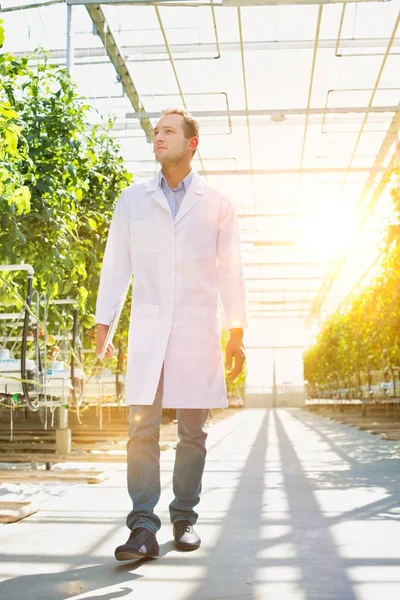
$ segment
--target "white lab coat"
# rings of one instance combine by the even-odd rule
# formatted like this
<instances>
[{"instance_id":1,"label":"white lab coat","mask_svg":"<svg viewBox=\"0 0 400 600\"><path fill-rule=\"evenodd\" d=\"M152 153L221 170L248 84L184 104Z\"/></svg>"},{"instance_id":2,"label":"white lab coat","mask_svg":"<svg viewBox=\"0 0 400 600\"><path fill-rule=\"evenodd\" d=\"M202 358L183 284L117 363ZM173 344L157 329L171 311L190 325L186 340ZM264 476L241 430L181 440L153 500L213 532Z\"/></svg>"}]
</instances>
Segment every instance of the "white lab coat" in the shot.
<instances>
[{"instance_id":1,"label":"white lab coat","mask_svg":"<svg viewBox=\"0 0 400 600\"><path fill-rule=\"evenodd\" d=\"M118 305L125 297L133 274L133 291L129 333L127 374L125 387L127 403L135 405L153 405L161 371L164 364L164 383L163 406L175 408L202 408L225 407L227 403L219 314L219 296L223 303L226 328L247 327L244 281L238 222L233 205L226 197L210 187L195 172L190 186L174 219L164 194L158 184L158 175L146 183L134 184L124 190L117 204L110 227L102 268L96 311L96 323L109 324Z\"/></svg>"}]
</instances>

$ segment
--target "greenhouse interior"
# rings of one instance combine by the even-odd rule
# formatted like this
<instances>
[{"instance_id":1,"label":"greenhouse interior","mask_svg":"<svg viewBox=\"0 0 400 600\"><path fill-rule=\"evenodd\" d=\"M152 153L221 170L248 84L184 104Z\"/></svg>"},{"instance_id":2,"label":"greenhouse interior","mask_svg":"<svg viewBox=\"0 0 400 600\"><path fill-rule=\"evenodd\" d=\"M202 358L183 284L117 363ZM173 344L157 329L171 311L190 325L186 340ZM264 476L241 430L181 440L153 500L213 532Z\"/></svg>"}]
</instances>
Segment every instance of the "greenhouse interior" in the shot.
<instances>
[{"instance_id":1,"label":"greenhouse interior","mask_svg":"<svg viewBox=\"0 0 400 600\"><path fill-rule=\"evenodd\" d=\"M143 598L172 600L265 599L277 594L288 600L389 600L400 597L399 520L400 392L400 0L103 0L0 0L0 497L4 566L0 571L0 596L11 600L31 591L33 600ZM206 513L200 552L175 554L166 534L158 562L139 558L137 565L118 572L111 558L123 528L126 445L143 416L132 411L156 404L160 394L161 487L177 494L171 464L184 444L180 425L184 408L207 409L212 471L204 475L201 509ZM157 145L169 132L198 142L188 170L172 186ZM120 285L125 262L116 255L125 247L121 213L130 221L130 274ZM187 521L161 500L161 521L172 519L177 550L176 522L197 524L193 506ZM163 125L188 115L197 123L199 134L188 136L183 121L177 133ZM228 252L222 255L225 217L231 225ZM215 266L211 279L200 280L211 256ZM154 183L164 199L144 196ZM175 288L168 281L170 264L174 264ZM164 331L163 310L174 325ZM155 326L151 353L146 335ZM216 312L210 294L216 280ZM171 199L184 203L173 213Z\"/></svg>"}]
</instances>

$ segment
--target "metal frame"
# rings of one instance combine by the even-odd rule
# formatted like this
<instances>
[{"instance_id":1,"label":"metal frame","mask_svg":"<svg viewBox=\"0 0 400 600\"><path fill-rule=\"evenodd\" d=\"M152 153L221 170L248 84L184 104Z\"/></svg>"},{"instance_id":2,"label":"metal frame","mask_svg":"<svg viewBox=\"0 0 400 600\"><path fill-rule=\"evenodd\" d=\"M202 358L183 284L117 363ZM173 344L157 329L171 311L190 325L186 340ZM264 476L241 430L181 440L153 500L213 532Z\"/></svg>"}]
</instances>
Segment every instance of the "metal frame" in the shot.
<instances>
[{"instance_id":1,"label":"metal frame","mask_svg":"<svg viewBox=\"0 0 400 600\"><path fill-rule=\"evenodd\" d=\"M265 6L288 5L298 5L335 4L338 0L216 0L208 3L200 4L191 0L181 0L180 2L172 0L105 0L101 3L105 5L110 4L117 5L121 4L138 5L146 5L150 6L159 5L184 8L191 7L207 7L211 6L218 7L245 7L265 5ZM95 4L97 0L65 0L69 4L75 5L88 4ZM369 2L385 2L389 0L339 0L343 3Z\"/></svg>"},{"instance_id":2,"label":"metal frame","mask_svg":"<svg viewBox=\"0 0 400 600\"><path fill-rule=\"evenodd\" d=\"M268 51L313 49L315 40L287 40L277 41L246 41L246 51ZM174 56L181 54L195 53L211 54L215 48L214 44L209 43L195 44L170 44L170 49ZM373 39L365 38L356 39L348 38L341 41L341 46L347 48L367 48L371 47L386 48L390 38L377 38ZM155 54L160 55L166 50L164 45L145 46L120 46L121 51L125 56L127 62L134 60L130 56L137 55ZM109 62L104 48L84 48L76 47L75 52L75 58L104 58L104 62ZM65 0L50 0L49 2L13 8L2 8L0 13L13 12L65 2ZM219 42L218 46L223 53L240 51L240 42ZM65 60L65 50L57 49L52 49L47 51L52 60ZM332 39L321 39L319 43L319 49L326 49L335 48L336 40ZM393 41L392 47L400 47L400 38ZM15 53L19 56L28 56L30 52L23 51ZM126 28L125 32L131 31ZM95 64L100 64L97 60ZM143 62L147 62L146 58Z\"/></svg>"},{"instance_id":3,"label":"metal frame","mask_svg":"<svg viewBox=\"0 0 400 600\"><path fill-rule=\"evenodd\" d=\"M120 78L129 99L134 109L137 113L141 113L145 112L137 90L129 72L125 59L118 46L111 29L107 22L105 15L100 5L93 3L89 3L86 7L87 11L95 26L106 51ZM147 117L139 116L140 123L149 143L152 141L153 133L152 125Z\"/></svg>"},{"instance_id":4,"label":"metal frame","mask_svg":"<svg viewBox=\"0 0 400 600\"><path fill-rule=\"evenodd\" d=\"M292 109L286 108L264 109L226 110L203 111L193 110L192 112L193 116L199 119L203 118L242 117L250 117L269 116L274 117L298 115L303 115L307 117L313 115L346 114L371 114L376 113L380 114L385 113L396 113L400 112L400 105L393 105L389 106L377 106L357 107L353 106L341 107L321 107L313 108L309 107L305 108L296 108ZM159 117L159 113L155 112L143 112L139 114L131 113L126 113L125 117L135 119L143 117L145 118L154 119Z\"/></svg>"}]
</instances>

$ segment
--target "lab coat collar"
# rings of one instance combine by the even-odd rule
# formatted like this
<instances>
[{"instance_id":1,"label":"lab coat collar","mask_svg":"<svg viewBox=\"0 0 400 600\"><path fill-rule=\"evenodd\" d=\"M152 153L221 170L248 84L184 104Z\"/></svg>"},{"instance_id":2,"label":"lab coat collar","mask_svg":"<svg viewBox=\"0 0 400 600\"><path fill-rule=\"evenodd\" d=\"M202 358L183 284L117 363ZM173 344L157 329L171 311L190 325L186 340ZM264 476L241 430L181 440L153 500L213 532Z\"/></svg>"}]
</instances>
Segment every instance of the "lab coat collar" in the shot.
<instances>
[{"instance_id":1,"label":"lab coat collar","mask_svg":"<svg viewBox=\"0 0 400 600\"><path fill-rule=\"evenodd\" d=\"M181 220L197 203L202 195L204 195L204 182L197 172L194 172L192 181L186 193L175 219L175 224ZM158 172L153 178L149 180L146 187L146 191L152 194L153 199L157 201L161 206L170 212L170 208L164 193L159 185L160 179Z\"/></svg>"}]
</instances>

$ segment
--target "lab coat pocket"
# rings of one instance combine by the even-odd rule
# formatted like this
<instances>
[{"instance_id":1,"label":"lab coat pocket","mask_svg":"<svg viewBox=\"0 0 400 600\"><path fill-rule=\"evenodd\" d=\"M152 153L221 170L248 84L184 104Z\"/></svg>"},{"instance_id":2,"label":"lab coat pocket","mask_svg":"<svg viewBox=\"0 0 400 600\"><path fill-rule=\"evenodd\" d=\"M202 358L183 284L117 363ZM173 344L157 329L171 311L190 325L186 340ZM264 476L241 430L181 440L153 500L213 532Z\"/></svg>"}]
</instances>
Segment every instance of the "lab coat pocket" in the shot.
<instances>
[{"instance_id":1,"label":"lab coat pocket","mask_svg":"<svg viewBox=\"0 0 400 600\"><path fill-rule=\"evenodd\" d=\"M129 349L133 352L146 353L151 352L155 342L157 330L159 310L160 309L159 305L151 304L139 304L139 303L132 306L130 329Z\"/></svg>"}]
</instances>

